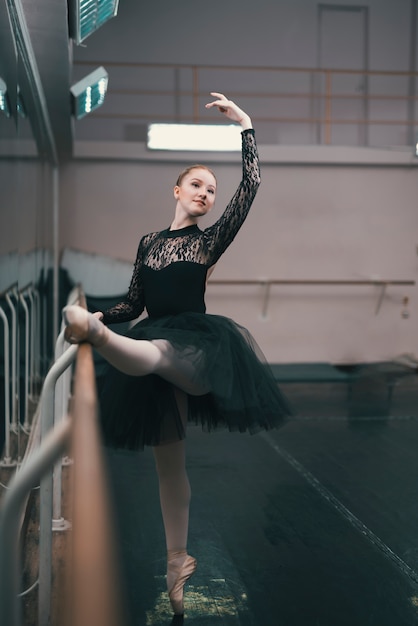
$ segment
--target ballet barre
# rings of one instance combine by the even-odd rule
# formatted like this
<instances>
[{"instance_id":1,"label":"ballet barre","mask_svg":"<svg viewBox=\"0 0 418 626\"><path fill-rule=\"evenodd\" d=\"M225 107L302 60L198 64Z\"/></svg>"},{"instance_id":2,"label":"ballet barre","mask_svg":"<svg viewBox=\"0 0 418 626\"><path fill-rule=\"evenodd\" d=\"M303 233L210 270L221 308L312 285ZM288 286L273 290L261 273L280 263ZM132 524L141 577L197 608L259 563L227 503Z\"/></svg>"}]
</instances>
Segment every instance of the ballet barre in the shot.
<instances>
[{"instance_id":1,"label":"ballet barre","mask_svg":"<svg viewBox=\"0 0 418 626\"><path fill-rule=\"evenodd\" d=\"M56 360L49 370L43 385L37 419L39 437L34 435L21 466L10 480L0 510L0 623L10 626L21 626L22 608L22 597L37 587L38 624L50 624L52 613L60 610L52 594L53 530L68 530L69 525L57 524L54 502L56 491L53 482L54 468L61 465L63 455L71 453L73 459L71 487L65 498L70 505L73 528L67 559L70 582L66 589L60 587L58 596L66 596L65 605L72 609L69 623L78 625L96 623L102 626L125 625L117 547L98 420L98 409L92 348L89 344L65 346L61 335ZM38 580L27 590L18 594L21 577L19 536L25 508L30 491L40 485L39 506L39 557ZM62 410L62 399L57 402L56 389L58 380L70 370L75 361L75 368L72 400L69 415L56 415L56 410ZM81 302L86 307L84 296Z\"/></svg>"},{"instance_id":2,"label":"ballet barre","mask_svg":"<svg viewBox=\"0 0 418 626\"><path fill-rule=\"evenodd\" d=\"M379 292L378 300L375 311L376 316L379 312L388 286L415 286L416 282L408 279L404 280L363 279L356 279L352 280L348 279L218 279L209 279L208 285L231 286L260 286L264 287L264 294L262 312L263 319L267 316L267 312L271 289L272 286L340 286L358 286L379 287Z\"/></svg>"}]
</instances>

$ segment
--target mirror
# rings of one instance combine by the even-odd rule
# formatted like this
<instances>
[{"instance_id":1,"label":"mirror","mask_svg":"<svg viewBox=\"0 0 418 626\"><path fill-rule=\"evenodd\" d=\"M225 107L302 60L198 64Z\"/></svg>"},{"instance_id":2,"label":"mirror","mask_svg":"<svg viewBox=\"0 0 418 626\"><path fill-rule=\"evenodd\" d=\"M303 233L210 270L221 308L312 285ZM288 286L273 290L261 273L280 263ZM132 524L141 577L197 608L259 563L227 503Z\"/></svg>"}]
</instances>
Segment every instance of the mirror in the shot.
<instances>
[{"instance_id":1,"label":"mirror","mask_svg":"<svg viewBox=\"0 0 418 626\"><path fill-rule=\"evenodd\" d=\"M41 383L52 354L51 335L47 336L48 320L46 312L51 310L47 305L50 301L53 230L52 207L52 165L39 153L33 131L38 125L36 108L25 102L31 98L24 64L17 51L12 25L6 3L0 3L0 76L7 89L4 95L4 110L0 112L0 451L0 473L12 470L22 457L29 434L33 415L39 396Z\"/></svg>"}]
</instances>

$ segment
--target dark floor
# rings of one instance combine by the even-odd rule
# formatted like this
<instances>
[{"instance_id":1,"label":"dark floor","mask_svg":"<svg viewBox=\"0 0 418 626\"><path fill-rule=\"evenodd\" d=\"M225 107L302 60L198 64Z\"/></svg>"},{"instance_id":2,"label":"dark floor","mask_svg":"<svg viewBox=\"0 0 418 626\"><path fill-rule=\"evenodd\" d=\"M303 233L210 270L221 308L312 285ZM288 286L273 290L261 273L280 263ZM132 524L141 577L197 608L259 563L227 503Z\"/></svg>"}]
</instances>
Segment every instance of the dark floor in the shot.
<instances>
[{"instance_id":1,"label":"dark floor","mask_svg":"<svg viewBox=\"0 0 418 626\"><path fill-rule=\"evenodd\" d=\"M226 433L205 434L193 426L188 433L188 465L193 494L191 514L189 552L198 558L198 570L187 587L185 624L204 626L406 626L418 624L418 374L412 370L388 363L317 376L304 372L303 376L277 374L282 387L295 409L295 418L281 430L252 436ZM165 591L165 545L158 498L158 487L150 450L138 455L109 452L111 475L115 489L128 601L133 626L170 625L171 615Z\"/></svg>"}]
</instances>

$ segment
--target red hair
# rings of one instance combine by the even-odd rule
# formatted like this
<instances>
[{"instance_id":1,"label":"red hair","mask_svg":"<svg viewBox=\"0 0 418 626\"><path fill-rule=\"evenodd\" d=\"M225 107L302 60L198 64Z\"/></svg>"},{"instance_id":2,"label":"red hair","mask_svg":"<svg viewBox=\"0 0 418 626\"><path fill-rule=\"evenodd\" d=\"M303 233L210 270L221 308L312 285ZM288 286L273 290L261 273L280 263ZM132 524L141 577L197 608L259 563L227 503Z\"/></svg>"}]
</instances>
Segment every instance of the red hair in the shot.
<instances>
[{"instance_id":1,"label":"red hair","mask_svg":"<svg viewBox=\"0 0 418 626\"><path fill-rule=\"evenodd\" d=\"M189 173L195 169L203 169L207 171L214 177L214 178L216 182L216 177L213 171L208 167L204 165L198 164L197 164L189 166L180 173L176 182L176 186L180 186L183 180Z\"/></svg>"}]
</instances>

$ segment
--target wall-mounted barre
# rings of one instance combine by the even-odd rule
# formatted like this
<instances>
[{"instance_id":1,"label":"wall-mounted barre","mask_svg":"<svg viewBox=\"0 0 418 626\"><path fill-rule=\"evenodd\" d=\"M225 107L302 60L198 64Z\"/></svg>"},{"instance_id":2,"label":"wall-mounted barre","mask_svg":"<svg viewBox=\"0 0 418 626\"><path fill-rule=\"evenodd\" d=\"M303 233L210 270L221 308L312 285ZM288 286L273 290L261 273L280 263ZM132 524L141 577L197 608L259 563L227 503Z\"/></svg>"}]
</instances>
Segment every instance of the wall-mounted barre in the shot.
<instances>
[{"instance_id":1,"label":"wall-mounted barre","mask_svg":"<svg viewBox=\"0 0 418 626\"><path fill-rule=\"evenodd\" d=\"M415 286L416 282L413 280L384 280L380 279L372 280L367 280L363 279L355 280L325 279L235 279L215 280L209 279L209 285L264 286L265 289L263 302L262 317L267 317L267 312L271 286L276 285L296 286L300 285L315 286L371 286L380 288L378 300L375 312L375 316L379 313L387 287L390 286Z\"/></svg>"}]
</instances>

